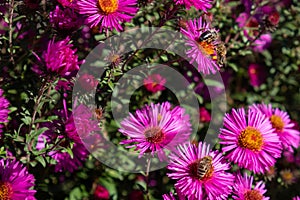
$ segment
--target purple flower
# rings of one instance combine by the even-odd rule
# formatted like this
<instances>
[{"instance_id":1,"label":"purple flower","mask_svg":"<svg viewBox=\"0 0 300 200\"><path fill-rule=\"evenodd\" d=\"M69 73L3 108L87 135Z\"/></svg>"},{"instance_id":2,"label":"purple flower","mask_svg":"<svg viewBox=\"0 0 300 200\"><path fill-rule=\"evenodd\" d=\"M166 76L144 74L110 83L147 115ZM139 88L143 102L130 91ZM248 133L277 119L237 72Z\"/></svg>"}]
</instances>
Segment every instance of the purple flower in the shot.
<instances>
[{"instance_id":1,"label":"purple flower","mask_svg":"<svg viewBox=\"0 0 300 200\"><path fill-rule=\"evenodd\" d=\"M224 121L224 128L221 129L219 137L223 146L222 151L226 153L226 158L233 162L238 164L238 166L254 171L256 173L263 173L268 170L269 167L274 166L276 159L281 156L281 143L278 136L274 131L270 122L263 114L257 111L256 112L252 109L249 109L247 115L244 108L239 109L232 109L232 112L225 114Z\"/></svg>"},{"instance_id":2,"label":"purple flower","mask_svg":"<svg viewBox=\"0 0 300 200\"><path fill-rule=\"evenodd\" d=\"M173 193L170 192L170 194L165 194L161 197L163 197L163 200L176 200L176 199L173 194Z\"/></svg>"},{"instance_id":3,"label":"purple flower","mask_svg":"<svg viewBox=\"0 0 300 200\"><path fill-rule=\"evenodd\" d=\"M189 20L187 23L186 29L182 28L181 27L181 32L189 38L186 42L190 49L186 52L188 57L191 58L191 62L190 60L191 65L195 60L198 65L198 71L203 73L206 74L211 74L209 73L215 74L220 69L216 61L217 61L217 53L215 49L216 44L218 43L214 42L209 43L205 41L199 41L199 36L206 31L211 29L209 24L207 23L201 17L193 20Z\"/></svg>"},{"instance_id":4,"label":"purple flower","mask_svg":"<svg viewBox=\"0 0 300 200\"><path fill-rule=\"evenodd\" d=\"M123 29L120 23L129 22L135 15L138 10L137 4L137 0L80 0L77 2L79 13L82 14L87 15L87 23L92 27L100 26L100 32L104 27L111 30L115 29L118 31L122 31Z\"/></svg>"},{"instance_id":5,"label":"purple flower","mask_svg":"<svg viewBox=\"0 0 300 200\"><path fill-rule=\"evenodd\" d=\"M211 8L212 6L212 2L213 4L212 0L174 0L176 4L180 4L185 6L188 9L190 9L193 5L196 9L200 10L204 10L202 11L206 12L206 10Z\"/></svg>"},{"instance_id":6,"label":"purple flower","mask_svg":"<svg viewBox=\"0 0 300 200\"><path fill-rule=\"evenodd\" d=\"M253 199L267 200L271 199L269 197L265 197L264 194L266 193L265 184L264 185L263 181L259 181L253 188L253 176L248 176L245 172L244 176L243 176L239 174L236 177L236 179L234 187L234 194L233 199L238 200L248 200Z\"/></svg>"},{"instance_id":7,"label":"purple flower","mask_svg":"<svg viewBox=\"0 0 300 200\"><path fill-rule=\"evenodd\" d=\"M262 66L258 64L254 63L253 63L249 65L248 69L248 73L250 80L250 84L254 87L258 87L263 83L264 83L267 77L266 69Z\"/></svg>"},{"instance_id":8,"label":"purple flower","mask_svg":"<svg viewBox=\"0 0 300 200\"><path fill-rule=\"evenodd\" d=\"M68 114L67 120L64 112L58 112L57 115L61 118L50 123L43 123L42 126L49 129L39 136L38 141L36 148L40 150L45 148L45 142L49 145L57 145L47 154L50 156L56 161L55 170L56 172L60 172L66 170L72 172L82 165L83 161L86 159L89 154L87 150L82 143L80 137L78 136L72 115ZM73 157L66 151L69 147L72 151ZM85 133L86 135L89 133Z\"/></svg>"},{"instance_id":9,"label":"purple flower","mask_svg":"<svg viewBox=\"0 0 300 200\"><path fill-rule=\"evenodd\" d=\"M155 93L159 91L161 91L165 89L164 84L166 83L166 79L159 74L152 74L150 75L143 81L145 88L149 91L153 93Z\"/></svg>"},{"instance_id":10,"label":"purple flower","mask_svg":"<svg viewBox=\"0 0 300 200\"><path fill-rule=\"evenodd\" d=\"M297 148L299 147L300 139L300 133L298 130L294 129L294 124L290 119L288 113L281 110L277 108L272 108L271 104L266 105L264 104L255 104L250 108L252 109L262 113L262 114L266 115L271 124L274 129L274 132L278 135L282 145L284 149L286 149L292 152L293 152L293 148L291 147Z\"/></svg>"},{"instance_id":11,"label":"purple flower","mask_svg":"<svg viewBox=\"0 0 300 200\"><path fill-rule=\"evenodd\" d=\"M294 197L293 196L292 200L300 200L300 197L298 196Z\"/></svg>"},{"instance_id":12,"label":"purple flower","mask_svg":"<svg viewBox=\"0 0 300 200\"><path fill-rule=\"evenodd\" d=\"M130 113L129 117L128 117L121 122L122 127L118 130L126 136L130 136L130 139L124 140L120 144L127 144L134 143L130 146L127 146L127 148L131 148L136 147L136 150L140 150L140 158L145 153L150 152L153 156L155 152L158 153L158 157L161 159L165 159L164 149L172 150L177 145L188 140L191 133L191 125L189 121L189 116L184 114L184 109L178 106L171 108L171 104L169 102L165 102L161 104L155 104L147 105L143 108L141 110L137 110L134 115Z\"/></svg>"},{"instance_id":13,"label":"purple flower","mask_svg":"<svg viewBox=\"0 0 300 200\"><path fill-rule=\"evenodd\" d=\"M73 73L78 71L79 69L79 64L81 64L82 63L78 61L78 57L76 54L77 49L73 49L72 50L73 46L70 42L69 36L65 39L60 41L54 42L54 39L48 43L48 47L47 50L43 53L43 57L46 65L46 69L51 72L59 74L61 76L68 76Z\"/></svg>"},{"instance_id":14,"label":"purple flower","mask_svg":"<svg viewBox=\"0 0 300 200\"><path fill-rule=\"evenodd\" d=\"M34 194L37 192L33 189L35 180L33 175L29 174L26 168L19 162L15 160L6 160L2 159L0 162L0 195L1 199L18 200L35 200Z\"/></svg>"},{"instance_id":15,"label":"purple flower","mask_svg":"<svg viewBox=\"0 0 300 200\"><path fill-rule=\"evenodd\" d=\"M269 34L264 34L259 37L259 38L255 40L254 45L253 47L252 47L255 52L259 52L260 53L267 49L270 45L272 41L272 37L271 34L267 33Z\"/></svg>"},{"instance_id":16,"label":"purple flower","mask_svg":"<svg viewBox=\"0 0 300 200\"><path fill-rule=\"evenodd\" d=\"M50 22L54 28L59 29L67 31L72 31L78 29L81 25L82 24L81 20L78 16L74 11L73 9L67 8L63 9L63 10L58 6L57 5L54 11L50 12L49 17Z\"/></svg>"},{"instance_id":17,"label":"purple flower","mask_svg":"<svg viewBox=\"0 0 300 200\"><path fill-rule=\"evenodd\" d=\"M3 131L2 129L4 126L2 123L8 122L8 118L9 108L8 110L9 105L9 101L4 97L3 96L3 91L4 90L0 89L0 133L4 132Z\"/></svg>"},{"instance_id":18,"label":"purple flower","mask_svg":"<svg viewBox=\"0 0 300 200\"><path fill-rule=\"evenodd\" d=\"M230 168L230 166L223 158L222 154L215 151L210 151L209 146L204 143L199 143L198 147L192 144L186 144L178 146L178 151L173 152L170 156L170 162L167 168L173 172L166 174L172 179L177 180L175 187L184 195L188 197L188 199L205 199L210 200L227 199L227 197L230 193L233 185L234 177L231 173L224 172Z\"/></svg>"}]
</instances>

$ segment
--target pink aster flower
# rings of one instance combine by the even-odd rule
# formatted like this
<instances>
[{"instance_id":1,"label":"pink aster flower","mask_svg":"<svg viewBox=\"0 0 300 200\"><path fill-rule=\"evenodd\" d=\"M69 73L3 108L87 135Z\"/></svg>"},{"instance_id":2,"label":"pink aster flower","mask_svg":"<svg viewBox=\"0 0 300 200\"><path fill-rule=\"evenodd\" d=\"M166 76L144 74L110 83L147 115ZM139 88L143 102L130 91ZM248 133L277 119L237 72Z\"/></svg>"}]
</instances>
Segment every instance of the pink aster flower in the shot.
<instances>
[{"instance_id":1,"label":"pink aster flower","mask_svg":"<svg viewBox=\"0 0 300 200\"><path fill-rule=\"evenodd\" d=\"M127 148L131 148L136 147L136 150L140 150L140 158L144 153L151 152L152 156L156 152L161 160L165 158L164 149L172 150L177 145L188 140L191 133L191 125L189 121L189 116L184 114L184 109L178 106L171 108L171 104L169 102L165 102L161 104L155 104L147 105L143 108L136 111L134 116L131 112L129 116L120 123L122 127L118 130L126 136L130 137L130 139L124 140L120 144L127 144L134 143L130 146L127 146Z\"/></svg>"},{"instance_id":2,"label":"pink aster flower","mask_svg":"<svg viewBox=\"0 0 300 200\"><path fill-rule=\"evenodd\" d=\"M258 64L252 63L254 64L250 64L248 68L248 73L250 81L250 84L254 87L258 87L263 83L264 83L267 77L266 69L262 66Z\"/></svg>"},{"instance_id":3,"label":"pink aster flower","mask_svg":"<svg viewBox=\"0 0 300 200\"><path fill-rule=\"evenodd\" d=\"M212 2L214 1L210 0L174 0L176 4L180 4L185 6L188 10L189 9L193 6L197 9L202 10L205 12L206 12L206 10L211 8L212 6Z\"/></svg>"},{"instance_id":4,"label":"pink aster flower","mask_svg":"<svg viewBox=\"0 0 300 200\"><path fill-rule=\"evenodd\" d=\"M80 138L79 138L77 130L74 123L72 115L68 115L67 120L64 112L57 112L57 114L60 118L50 123L43 123L42 126L49 129L42 134L38 136L38 141L36 147L39 150L44 149L46 146L45 141L49 145L55 145L55 147L47 154L51 157L56 161L55 172L61 172L65 170L72 172L82 165L86 158L88 157L89 153L82 143ZM86 127L82 127L81 130L92 131ZM73 156L68 153L66 149L71 149ZM89 133L85 133L86 136Z\"/></svg>"},{"instance_id":5,"label":"pink aster flower","mask_svg":"<svg viewBox=\"0 0 300 200\"><path fill-rule=\"evenodd\" d=\"M255 188L252 187L253 181L253 176L248 176L245 172L244 176L243 176L239 174L236 177L236 179L234 187L234 194L233 199L238 200L258 199L263 200L267 200L271 199L269 197L265 197L264 195L266 192L265 185L263 181L259 181L254 187Z\"/></svg>"},{"instance_id":6,"label":"pink aster flower","mask_svg":"<svg viewBox=\"0 0 300 200\"><path fill-rule=\"evenodd\" d=\"M262 113L249 109L246 115L244 107L239 109L232 109L232 112L225 114L224 121L224 128L221 129L219 137L223 146L222 151L226 153L226 158L233 162L238 164L238 166L254 171L256 173L263 173L268 170L269 167L274 166L276 159L281 156L281 144L279 138L272 127L271 123Z\"/></svg>"},{"instance_id":7,"label":"pink aster flower","mask_svg":"<svg viewBox=\"0 0 300 200\"><path fill-rule=\"evenodd\" d=\"M292 200L300 200L300 197L298 196L294 197L293 196Z\"/></svg>"},{"instance_id":8,"label":"pink aster flower","mask_svg":"<svg viewBox=\"0 0 300 200\"><path fill-rule=\"evenodd\" d=\"M3 91L4 90L0 89L0 133L4 132L3 131L2 129L4 126L2 123L8 122L8 118L9 108L8 110L9 105L9 101L4 97L3 96Z\"/></svg>"},{"instance_id":9,"label":"pink aster flower","mask_svg":"<svg viewBox=\"0 0 300 200\"><path fill-rule=\"evenodd\" d=\"M76 54L77 49L73 49L73 45L70 42L70 40L68 36L67 38L61 41L54 42L54 39L48 43L48 48L46 49L48 50L43 53L43 57L46 64L46 69L51 72L56 73L62 76L68 76L72 73L77 72L79 69L79 64L81 64L82 63L78 61L78 57Z\"/></svg>"},{"instance_id":10,"label":"pink aster flower","mask_svg":"<svg viewBox=\"0 0 300 200\"><path fill-rule=\"evenodd\" d=\"M292 152L293 152L293 148L291 147L298 148L300 141L300 133L298 130L294 129L294 124L290 119L288 113L283 111L278 108L272 108L271 104L266 105L264 104L255 104L250 108L259 112L260 112L268 117L268 119L271 123L275 133L279 136L281 142L284 148Z\"/></svg>"},{"instance_id":11,"label":"pink aster flower","mask_svg":"<svg viewBox=\"0 0 300 200\"><path fill-rule=\"evenodd\" d=\"M259 52L260 53L267 49L270 45L272 41L272 37L271 34L268 33L266 34L261 35L258 39L256 39L252 48L255 52Z\"/></svg>"},{"instance_id":12,"label":"pink aster flower","mask_svg":"<svg viewBox=\"0 0 300 200\"><path fill-rule=\"evenodd\" d=\"M37 192L33 189L35 180L33 175L28 173L27 169L19 162L15 160L6 160L2 159L0 162L0 195L1 199L18 200L35 200L34 194Z\"/></svg>"},{"instance_id":13,"label":"pink aster flower","mask_svg":"<svg viewBox=\"0 0 300 200\"><path fill-rule=\"evenodd\" d=\"M163 197L163 200L176 200L176 199L171 191L170 194L165 194L161 197Z\"/></svg>"},{"instance_id":14,"label":"pink aster flower","mask_svg":"<svg viewBox=\"0 0 300 200\"><path fill-rule=\"evenodd\" d=\"M100 32L104 27L111 30L115 29L118 31L122 31L123 29L120 23L127 22L131 20L135 15L138 9L136 0L79 0L77 4L78 6L79 13L87 16L87 23L92 27L100 26Z\"/></svg>"},{"instance_id":15,"label":"pink aster flower","mask_svg":"<svg viewBox=\"0 0 300 200\"><path fill-rule=\"evenodd\" d=\"M54 27L57 29L59 29L67 31L73 31L77 29L81 26L81 20L78 16L73 9L69 8L62 9L61 10L59 6L56 6L55 10L49 13L49 20L53 27Z\"/></svg>"},{"instance_id":16,"label":"pink aster flower","mask_svg":"<svg viewBox=\"0 0 300 200\"><path fill-rule=\"evenodd\" d=\"M198 146L191 144L186 144L178 146L178 151L173 152L170 156L170 162L167 168L173 172L166 174L172 179L177 180L175 187L184 195L188 197L188 199L201 199L210 200L227 199L227 197L231 192L233 184L234 178L235 177L231 174L224 171L227 170L231 167L223 158L222 154L215 151L210 151L209 146L205 143L200 142Z\"/></svg>"},{"instance_id":17,"label":"pink aster flower","mask_svg":"<svg viewBox=\"0 0 300 200\"><path fill-rule=\"evenodd\" d=\"M97 185L97 186L94 192L94 196L95 200L108 200L110 196L109 192L106 188L101 185Z\"/></svg>"},{"instance_id":18,"label":"pink aster flower","mask_svg":"<svg viewBox=\"0 0 300 200\"><path fill-rule=\"evenodd\" d=\"M209 43L204 41L199 41L199 37L206 31L211 30L210 25L203 20L201 16L200 18L192 20L187 21L186 29L182 28L181 27L181 32L189 38L186 42L190 49L186 52L188 57L191 58L191 62L190 60L191 65L195 60L198 65L198 71L207 74L213 73L214 75L220 68L216 62L217 58L217 53L215 49L217 42L213 42Z\"/></svg>"},{"instance_id":19,"label":"pink aster flower","mask_svg":"<svg viewBox=\"0 0 300 200\"><path fill-rule=\"evenodd\" d=\"M152 92L153 93L157 93L155 92L161 91L165 89L164 84L166 83L166 79L159 74L153 74L149 75L145 80L144 78L144 85L148 91Z\"/></svg>"},{"instance_id":20,"label":"pink aster flower","mask_svg":"<svg viewBox=\"0 0 300 200\"><path fill-rule=\"evenodd\" d=\"M200 107L199 111L200 115L199 118L200 118L200 122L207 123L205 122L210 122L211 118L211 115L209 111L204 107Z\"/></svg>"},{"instance_id":21,"label":"pink aster flower","mask_svg":"<svg viewBox=\"0 0 300 200\"><path fill-rule=\"evenodd\" d=\"M85 73L86 74L82 74L78 79L79 84L84 90L88 92L96 89L97 84L98 86L98 80L94 77L96 76L92 75Z\"/></svg>"}]
</instances>

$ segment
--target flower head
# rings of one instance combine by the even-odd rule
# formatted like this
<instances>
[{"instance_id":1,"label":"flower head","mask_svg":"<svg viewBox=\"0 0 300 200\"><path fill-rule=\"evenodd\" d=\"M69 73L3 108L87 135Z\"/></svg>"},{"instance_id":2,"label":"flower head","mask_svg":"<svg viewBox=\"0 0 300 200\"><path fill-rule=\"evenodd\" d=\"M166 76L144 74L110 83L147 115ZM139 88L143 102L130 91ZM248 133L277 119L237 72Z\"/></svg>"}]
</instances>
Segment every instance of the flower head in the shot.
<instances>
[{"instance_id":1,"label":"flower head","mask_svg":"<svg viewBox=\"0 0 300 200\"><path fill-rule=\"evenodd\" d=\"M9 105L9 101L4 97L3 96L3 91L4 90L0 89L0 133L2 133L3 124L2 123L8 122L8 118L9 108L8 110Z\"/></svg>"},{"instance_id":2,"label":"flower head","mask_svg":"<svg viewBox=\"0 0 300 200\"><path fill-rule=\"evenodd\" d=\"M85 73L86 74L82 74L78 79L79 85L87 92L91 92L89 91L95 90L95 89L98 84L98 80L94 77L96 76L92 75Z\"/></svg>"},{"instance_id":3,"label":"flower head","mask_svg":"<svg viewBox=\"0 0 300 200\"><path fill-rule=\"evenodd\" d=\"M1 199L20 200L18 199L31 200L35 200L34 195L37 191L33 190L35 180L33 175L29 174L26 168L19 162L15 160L3 160L3 158L0 162L0 195Z\"/></svg>"},{"instance_id":4,"label":"flower head","mask_svg":"<svg viewBox=\"0 0 300 200\"><path fill-rule=\"evenodd\" d=\"M44 123L43 126L49 129L39 136L36 148L39 150L46 148L45 141L49 145L54 145L54 148L47 154L51 157L56 161L55 170L57 172L61 172L65 170L72 172L82 165L83 161L87 158L89 154L87 150L82 143L81 139L79 136L76 127L79 125L77 124L75 125L74 121L73 116L69 114L67 118L64 112L58 112L57 115L61 118L50 123ZM90 127L80 127L83 129L79 129L80 134L85 129L88 133L84 133L84 136L88 135L91 130ZM72 157L66 149L71 149L73 155Z\"/></svg>"},{"instance_id":5,"label":"flower head","mask_svg":"<svg viewBox=\"0 0 300 200\"><path fill-rule=\"evenodd\" d=\"M234 194L233 199L238 200L267 200L270 198L263 195L266 193L265 184L261 181L255 184L254 188L252 187L253 181L253 176L248 176L245 172L244 176L243 176L239 174L236 177L236 179L234 187Z\"/></svg>"},{"instance_id":6,"label":"flower head","mask_svg":"<svg viewBox=\"0 0 300 200\"><path fill-rule=\"evenodd\" d=\"M261 35L258 39L256 39L253 46L253 50L260 53L267 49L270 45L272 41L272 37L271 34L268 33L266 34Z\"/></svg>"},{"instance_id":7,"label":"flower head","mask_svg":"<svg viewBox=\"0 0 300 200\"><path fill-rule=\"evenodd\" d=\"M253 111L254 110L249 109L247 116L244 108L239 109L232 109L232 112L225 114L224 121L224 128L221 129L219 137L223 146L221 150L227 154L226 158L242 167L255 172L256 173L260 172L263 173L270 167L274 165L276 161L281 155L281 144L278 136L273 130L270 121L262 113Z\"/></svg>"},{"instance_id":8,"label":"flower head","mask_svg":"<svg viewBox=\"0 0 300 200\"><path fill-rule=\"evenodd\" d=\"M56 6L55 10L51 11L49 15L49 19L52 26L58 29L69 31L75 30L79 28L81 25L81 20L76 13L72 9L68 8L63 9L63 10L58 6Z\"/></svg>"},{"instance_id":9,"label":"flower head","mask_svg":"<svg viewBox=\"0 0 300 200\"><path fill-rule=\"evenodd\" d=\"M170 162L167 168L173 172L166 174L172 179L177 180L175 187L184 195L188 197L188 199L206 199L210 200L221 199L227 199L227 197L231 192L234 178L235 177L231 174L224 171L230 169L230 165L224 161L222 154L215 151L210 151L209 146L205 143L199 143L198 147L192 144L186 144L178 146L178 151L176 151L170 155Z\"/></svg>"},{"instance_id":10,"label":"flower head","mask_svg":"<svg viewBox=\"0 0 300 200\"><path fill-rule=\"evenodd\" d=\"M212 6L212 0L174 0L176 4L180 4L185 6L188 10L189 9L193 6L197 9L202 10L205 12L206 12L206 10L211 8Z\"/></svg>"},{"instance_id":11,"label":"flower head","mask_svg":"<svg viewBox=\"0 0 300 200\"><path fill-rule=\"evenodd\" d=\"M144 85L148 91L152 92L153 93L157 93L155 92L161 91L165 89L164 84L166 83L166 79L159 74L153 74L149 75L145 80L144 78Z\"/></svg>"},{"instance_id":12,"label":"flower head","mask_svg":"<svg viewBox=\"0 0 300 200\"><path fill-rule=\"evenodd\" d=\"M217 41L210 42L204 41L199 41L199 37L206 31L211 30L213 29L209 28L209 24L207 23L201 17L193 20L189 20L187 23L187 28L185 29L181 28L181 32L188 37L188 41L186 42L190 49L186 52L188 57L191 58L191 62L190 60L191 65L195 60L198 65L198 71L203 73L205 74L216 73L220 69L217 63L217 53L215 48L217 44ZM215 31L217 30L212 30Z\"/></svg>"},{"instance_id":13,"label":"flower head","mask_svg":"<svg viewBox=\"0 0 300 200\"><path fill-rule=\"evenodd\" d=\"M45 61L47 70L58 74L62 76L69 76L70 74L78 71L80 62L78 61L78 57L76 54L77 49L73 49L72 50L73 46L70 42L70 40L68 36L67 38L61 41L55 42L54 43L54 39L48 43L48 48L46 49L48 50L43 53L43 57Z\"/></svg>"},{"instance_id":14,"label":"flower head","mask_svg":"<svg viewBox=\"0 0 300 200\"><path fill-rule=\"evenodd\" d=\"M211 120L211 115L209 111L204 107L200 107L199 111L200 115L199 118L200 116L200 122L206 123L204 122L210 122Z\"/></svg>"},{"instance_id":15,"label":"flower head","mask_svg":"<svg viewBox=\"0 0 300 200\"><path fill-rule=\"evenodd\" d=\"M79 13L82 14L87 15L87 23L92 27L100 26L100 32L104 27L111 30L115 29L118 31L124 30L123 29L120 23L129 21L133 18L136 13L138 9L136 0L82 0L77 2Z\"/></svg>"},{"instance_id":16,"label":"flower head","mask_svg":"<svg viewBox=\"0 0 300 200\"><path fill-rule=\"evenodd\" d=\"M289 116L287 112L283 111L278 108L272 108L271 104L266 105L264 104L256 104L252 106L251 105L251 109L258 111L267 116L268 120L270 121L275 132L279 137L283 147L292 152L293 152L293 148L291 147L297 148L299 147L300 139L300 133L298 130L294 129L294 123L291 121Z\"/></svg>"},{"instance_id":17,"label":"flower head","mask_svg":"<svg viewBox=\"0 0 300 200\"><path fill-rule=\"evenodd\" d=\"M120 144L126 144L133 143L132 145L127 147L128 148L136 147L136 150L140 150L140 158L144 153L151 152L153 156L156 151L160 159L163 159L164 157L163 149L167 149L172 150L177 145L183 142L187 141L191 133L191 125L189 121L189 116L184 114L184 109L178 106L171 108L171 104L169 102L165 102L161 104L156 104L146 105L143 109L135 111L135 115L131 114L125 119L121 123L122 127L118 130L125 135L130 137L130 139L124 140Z\"/></svg>"},{"instance_id":18,"label":"flower head","mask_svg":"<svg viewBox=\"0 0 300 200\"><path fill-rule=\"evenodd\" d=\"M108 190L104 187L100 185L97 185L97 186L94 192L94 196L95 200L108 200L110 195Z\"/></svg>"},{"instance_id":19,"label":"flower head","mask_svg":"<svg viewBox=\"0 0 300 200\"><path fill-rule=\"evenodd\" d=\"M266 69L265 71L264 67L258 64L252 63L254 64L250 64L248 68L248 73L250 80L250 84L255 87L258 87L266 80L267 76Z\"/></svg>"}]
</instances>

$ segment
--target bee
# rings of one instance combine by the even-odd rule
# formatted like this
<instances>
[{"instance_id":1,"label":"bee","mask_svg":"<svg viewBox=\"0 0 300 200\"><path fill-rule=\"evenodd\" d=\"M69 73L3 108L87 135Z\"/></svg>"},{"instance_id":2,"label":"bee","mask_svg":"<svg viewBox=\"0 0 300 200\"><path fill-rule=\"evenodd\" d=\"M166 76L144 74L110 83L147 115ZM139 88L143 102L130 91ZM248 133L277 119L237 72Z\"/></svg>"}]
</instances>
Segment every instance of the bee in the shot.
<instances>
[{"instance_id":1,"label":"bee","mask_svg":"<svg viewBox=\"0 0 300 200\"><path fill-rule=\"evenodd\" d=\"M216 44L215 49L217 53L217 62L219 66L223 66L226 62L226 54L227 52L224 42L219 42L221 43Z\"/></svg>"},{"instance_id":2,"label":"bee","mask_svg":"<svg viewBox=\"0 0 300 200\"><path fill-rule=\"evenodd\" d=\"M208 30L202 33L198 39L198 42L203 42L212 43L216 41L218 41L219 37L219 35L215 29L211 29L213 30Z\"/></svg>"},{"instance_id":3,"label":"bee","mask_svg":"<svg viewBox=\"0 0 300 200\"><path fill-rule=\"evenodd\" d=\"M206 156L204 157L199 161L197 170L197 174L200 180L201 179L202 179L212 167L212 157L210 156Z\"/></svg>"},{"instance_id":4,"label":"bee","mask_svg":"<svg viewBox=\"0 0 300 200\"><path fill-rule=\"evenodd\" d=\"M227 51L226 50L225 43L220 40L220 37L218 33L215 29L211 29L203 32L198 39L197 42L205 42L208 44L213 44L215 50L217 55L217 62L219 66L223 66L225 64L226 60L226 55Z\"/></svg>"},{"instance_id":5,"label":"bee","mask_svg":"<svg viewBox=\"0 0 300 200\"><path fill-rule=\"evenodd\" d=\"M98 121L100 121L103 115L103 109L101 108L95 108L94 116L95 116Z\"/></svg>"}]
</instances>

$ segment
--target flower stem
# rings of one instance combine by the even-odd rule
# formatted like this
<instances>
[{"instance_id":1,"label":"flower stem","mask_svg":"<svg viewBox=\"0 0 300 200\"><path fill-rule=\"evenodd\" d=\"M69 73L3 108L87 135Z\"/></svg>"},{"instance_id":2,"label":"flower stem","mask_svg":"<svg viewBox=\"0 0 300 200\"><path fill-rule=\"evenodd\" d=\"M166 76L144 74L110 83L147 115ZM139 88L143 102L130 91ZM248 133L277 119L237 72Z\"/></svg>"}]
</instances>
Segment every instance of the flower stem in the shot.
<instances>
[{"instance_id":1,"label":"flower stem","mask_svg":"<svg viewBox=\"0 0 300 200\"><path fill-rule=\"evenodd\" d=\"M146 199L149 200L150 200L149 187L149 175L151 162L151 158L148 158L147 161L147 165L145 177L146 179Z\"/></svg>"}]
</instances>

